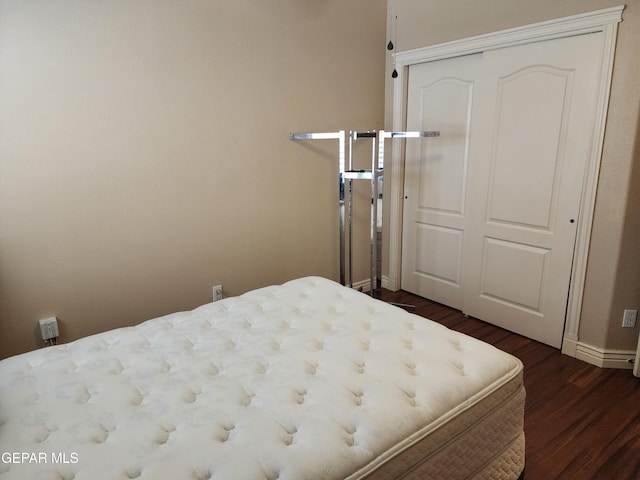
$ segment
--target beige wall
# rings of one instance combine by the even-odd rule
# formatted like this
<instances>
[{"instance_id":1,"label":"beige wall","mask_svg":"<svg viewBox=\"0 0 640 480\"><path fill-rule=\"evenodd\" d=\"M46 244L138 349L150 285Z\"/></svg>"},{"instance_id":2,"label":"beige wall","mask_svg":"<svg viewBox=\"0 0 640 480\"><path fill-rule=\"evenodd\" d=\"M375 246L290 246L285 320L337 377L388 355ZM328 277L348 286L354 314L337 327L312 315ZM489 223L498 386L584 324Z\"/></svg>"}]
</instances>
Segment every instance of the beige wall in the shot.
<instances>
[{"instance_id":1,"label":"beige wall","mask_svg":"<svg viewBox=\"0 0 640 480\"><path fill-rule=\"evenodd\" d=\"M308 274L338 279L337 168L335 142L299 144L288 140L288 132L381 128L384 112L385 0L355 0L239 0L219 2L204 0L139 0L131 3L113 0L0 0L0 358L41 346L36 330L37 319L58 315L62 342L211 301L211 286L222 282L227 296Z\"/></svg>"},{"instance_id":2,"label":"beige wall","mask_svg":"<svg viewBox=\"0 0 640 480\"><path fill-rule=\"evenodd\" d=\"M639 329L621 329L623 309L640 309L640 193L640 132L637 127L640 116L640 65L638 61L638 46L640 42L640 4L633 0L625 9L619 32L606 133L594 221L579 336L579 341L604 349L635 350ZM491 0L480 2L476 0L388 0L388 6L397 16L396 48L402 51L556 18L621 5L617 0ZM385 125L390 126L392 101L391 57L387 55L386 105Z\"/></svg>"},{"instance_id":3,"label":"beige wall","mask_svg":"<svg viewBox=\"0 0 640 480\"><path fill-rule=\"evenodd\" d=\"M288 141L287 132L379 128L383 120L383 87L386 78L386 125L390 126L390 56L384 74L385 8L392 3L398 14L397 48L404 50L616 5L614 0L488 0L388 0L321 0L245 0L230 2L151 0L123 2L112 0L0 0L0 358L38 347L37 319L56 314L60 319L61 342L210 301L212 284L223 283L228 296L309 273L338 279L335 145L331 142L302 144ZM623 308L640 308L640 194L634 185L640 185L640 89L637 47L640 37L640 4L629 2L621 23L579 340L605 349L635 349L638 331L620 328ZM367 278L360 269L354 279Z\"/></svg>"}]
</instances>

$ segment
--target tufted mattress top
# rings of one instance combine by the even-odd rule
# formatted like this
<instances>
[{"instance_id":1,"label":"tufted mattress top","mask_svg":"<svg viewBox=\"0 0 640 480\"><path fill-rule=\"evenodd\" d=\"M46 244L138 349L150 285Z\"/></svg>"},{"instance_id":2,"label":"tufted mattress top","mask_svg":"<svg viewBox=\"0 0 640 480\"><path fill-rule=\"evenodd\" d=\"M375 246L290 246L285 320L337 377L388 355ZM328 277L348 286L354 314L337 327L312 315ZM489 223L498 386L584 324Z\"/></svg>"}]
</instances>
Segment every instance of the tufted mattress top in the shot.
<instances>
[{"instance_id":1,"label":"tufted mattress top","mask_svg":"<svg viewBox=\"0 0 640 480\"><path fill-rule=\"evenodd\" d=\"M522 365L517 359L489 345L320 277L309 277L255 291L183 312L2 360L0 368L0 480L17 479L261 479L280 480L361 478L512 379L521 377Z\"/></svg>"}]
</instances>

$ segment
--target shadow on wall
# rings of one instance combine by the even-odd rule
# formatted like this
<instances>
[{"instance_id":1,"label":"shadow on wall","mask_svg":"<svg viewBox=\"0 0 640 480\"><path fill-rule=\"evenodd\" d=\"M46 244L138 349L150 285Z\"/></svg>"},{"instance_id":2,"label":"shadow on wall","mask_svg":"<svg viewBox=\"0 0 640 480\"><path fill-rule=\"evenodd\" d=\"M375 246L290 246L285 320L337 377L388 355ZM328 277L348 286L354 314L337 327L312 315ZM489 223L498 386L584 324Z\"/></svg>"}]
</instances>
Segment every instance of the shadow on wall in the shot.
<instances>
[{"instance_id":1,"label":"shadow on wall","mask_svg":"<svg viewBox=\"0 0 640 480\"><path fill-rule=\"evenodd\" d=\"M628 258L629 252L637 251L637 247L640 243L640 101L638 107L638 119L635 123L636 127L632 158L632 165L629 180L628 195L620 251L619 266L616 279L616 285L626 285L627 287L624 292L617 293L617 295L631 295L620 299L622 304L627 304L628 308L637 309L640 305L640 269L638 265L640 257ZM613 318L622 318L622 312L612 312ZM614 305L621 303L614 301ZM618 322L613 323L619 327Z\"/></svg>"}]
</instances>

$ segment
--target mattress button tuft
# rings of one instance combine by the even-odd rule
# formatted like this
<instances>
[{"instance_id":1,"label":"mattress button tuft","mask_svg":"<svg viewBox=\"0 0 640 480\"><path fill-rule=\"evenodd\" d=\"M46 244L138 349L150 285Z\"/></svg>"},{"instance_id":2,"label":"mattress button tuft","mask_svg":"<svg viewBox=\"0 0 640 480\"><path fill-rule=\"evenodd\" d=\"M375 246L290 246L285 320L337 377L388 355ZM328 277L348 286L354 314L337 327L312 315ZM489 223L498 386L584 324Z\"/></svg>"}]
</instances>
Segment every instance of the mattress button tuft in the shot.
<instances>
[{"instance_id":1,"label":"mattress button tuft","mask_svg":"<svg viewBox=\"0 0 640 480\"><path fill-rule=\"evenodd\" d=\"M77 403L83 404L88 403L92 396L90 392L88 390L86 386L83 386L77 393Z\"/></svg>"},{"instance_id":2,"label":"mattress button tuft","mask_svg":"<svg viewBox=\"0 0 640 480\"><path fill-rule=\"evenodd\" d=\"M297 428L294 426L289 428L285 427L284 427L286 434L287 434L284 440L285 445L287 446L291 446L294 442L294 436L297 432Z\"/></svg>"},{"instance_id":3,"label":"mattress button tuft","mask_svg":"<svg viewBox=\"0 0 640 480\"><path fill-rule=\"evenodd\" d=\"M198 393L191 391L189 391L185 393L184 400L185 403L194 403L196 402Z\"/></svg>"},{"instance_id":4,"label":"mattress button tuft","mask_svg":"<svg viewBox=\"0 0 640 480\"><path fill-rule=\"evenodd\" d=\"M39 436L34 439L36 443L44 443L48 438L50 433L51 432L47 431L46 432Z\"/></svg>"},{"instance_id":5,"label":"mattress button tuft","mask_svg":"<svg viewBox=\"0 0 640 480\"><path fill-rule=\"evenodd\" d=\"M212 472L209 470L207 470L203 475L199 475L197 476L198 480L210 480L213 476Z\"/></svg>"},{"instance_id":6,"label":"mattress button tuft","mask_svg":"<svg viewBox=\"0 0 640 480\"><path fill-rule=\"evenodd\" d=\"M255 395L255 393L245 393L245 395L243 399L241 400L241 404L246 407L248 407L252 402Z\"/></svg>"},{"instance_id":7,"label":"mattress button tuft","mask_svg":"<svg viewBox=\"0 0 640 480\"><path fill-rule=\"evenodd\" d=\"M218 440L223 443L229 440L231 432L235 427L232 423L227 425L223 425L223 430L222 434L218 437Z\"/></svg>"},{"instance_id":8,"label":"mattress button tuft","mask_svg":"<svg viewBox=\"0 0 640 480\"><path fill-rule=\"evenodd\" d=\"M99 444L106 442L107 438L108 440L109 432L105 430L104 429L102 426L103 429L100 435L94 437L94 443Z\"/></svg>"},{"instance_id":9,"label":"mattress button tuft","mask_svg":"<svg viewBox=\"0 0 640 480\"><path fill-rule=\"evenodd\" d=\"M163 373L167 373L171 370L172 366L172 365L168 363L165 359L162 359L163 364L162 367L162 371Z\"/></svg>"},{"instance_id":10,"label":"mattress button tuft","mask_svg":"<svg viewBox=\"0 0 640 480\"><path fill-rule=\"evenodd\" d=\"M144 398L140 391L136 389L133 390L135 390L133 394L133 396L130 403L134 406L139 406L142 402Z\"/></svg>"},{"instance_id":11,"label":"mattress button tuft","mask_svg":"<svg viewBox=\"0 0 640 480\"><path fill-rule=\"evenodd\" d=\"M125 474L128 477L126 478L132 479L139 478L141 475L141 470L139 469L130 469L126 471Z\"/></svg>"},{"instance_id":12,"label":"mattress button tuft","mask_svg":"<svg viewBox=\"0 0 640 480\"><path fill-rule=\"evenodd\" d=\"M117 374L121 374L124 369L124 367L122 363L118 360L116 360L116 363L112 368L110 372L110 373Z\"/></svg>"},{"instance_id":13,"label":"mattress button tuft","mask_svg":"<svg viewBox=\"0 0 640 480\"><path fill-rule=\"evenodd\" d=\"M407 367L408 371L411 376L416 376L417 374L416 370L416 366L414 363L410 362L406 362L405 365Z\"/></svg>"},{"instance_id":14,"label":"mattress button tuft","mask_svg":"<svg viewBox=\"0 0 640 480\"><path fill-rule=\"evenodd\" d=\"M317 371L317 364L314 364L310 362L305 362L307 363L306 372L311 375L315 375Z\"/></svg>"},{"instance_id":15,"label":"mattress button tuft","mask_svg":"<svg viewBox=\"0 0 640 480\"><path fill-rule=\"evenodd\" d=\"M265 476L266 480L278 480L279 478L279 473L280 473L277 469L276 471L267 473L268 472L265 472Z\"/></svg>"}]
</instances>

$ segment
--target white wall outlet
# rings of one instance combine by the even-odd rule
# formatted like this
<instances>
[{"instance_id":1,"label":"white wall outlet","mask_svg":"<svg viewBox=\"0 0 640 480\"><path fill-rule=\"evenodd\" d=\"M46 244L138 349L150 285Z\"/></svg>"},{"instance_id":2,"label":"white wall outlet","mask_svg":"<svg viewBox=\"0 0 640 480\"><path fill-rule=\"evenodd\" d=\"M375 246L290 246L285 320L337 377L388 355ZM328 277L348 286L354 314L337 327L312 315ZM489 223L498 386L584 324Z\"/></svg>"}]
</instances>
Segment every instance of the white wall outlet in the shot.
<instances>
[{"instance_id":1,"label":"white wall outlet","mask_svg":"<svg viewBox=\"0 0 640 480\"><path fill-rule=\"evenodd\" d=\"M222 285L215 285L217 286L213 286L212 290L213 296L213 302L218 301L223 299L223 289Z\"/></svg>"},{"instance_id":2,"label":"white wall outlet","mask_svg":"<svg viewBox=\"0 0 640 480\"><path fill-rule=\"evenodd\" d=\"M39 320L39 322L42 338L43 340L47 340L58 337L59 333L57 321L57 317L52 317L48 318Z\"/></svg>"},{"instance_id":3,"label":"white wall outlet","mask_svg":"<svg viewBox=\"0 0 640 480\"><path fill-rule=\"evenodd\" d=\"M627 328L633 328L636 326L637 314L637 310L624 310L623 320L622 325L622 327Z\"/></svg>"}]
</instances>

